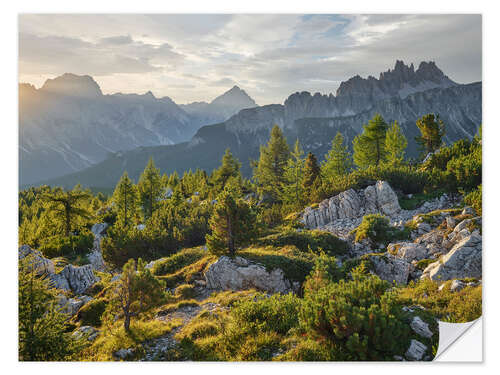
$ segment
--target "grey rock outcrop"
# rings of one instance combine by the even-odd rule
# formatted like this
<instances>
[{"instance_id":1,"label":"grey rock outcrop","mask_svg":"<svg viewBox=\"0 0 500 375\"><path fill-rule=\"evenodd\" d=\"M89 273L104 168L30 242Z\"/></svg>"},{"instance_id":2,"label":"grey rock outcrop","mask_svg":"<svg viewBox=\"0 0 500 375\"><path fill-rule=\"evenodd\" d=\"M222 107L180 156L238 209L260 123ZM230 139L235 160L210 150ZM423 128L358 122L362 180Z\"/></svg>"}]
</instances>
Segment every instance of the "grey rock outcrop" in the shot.
<instances>
[{"instance_id":1,"label":"grey rock outcrop","mask_svg":"<svg viewBox=\"0 0 500 375\"><path fill-rule=\"evenodd\" d=\"M407 284L410 273L414 270L412 264L400 259L389 253L386 253L381 255L375 254L369 258L374 267L374 273L378 275L381 279L398 284Z\"/></svg>"},{"instance_id":2,"label":"grey rock outcrop","mask_svg":"<svg viewBox=\"0 0 500 375\"><path fill-rule=\"evenodd\" d=\"M108 227L108 223L97 223L92 226L91 231L93 233L94 237L93 247L91 251L87 257L89 261L93 268L98 271L102 271L106 269L106 266L102 254L101 246L100 246L102 238L105 234L105 232Z\"/></svg>"},{"instance_id":3,"label":"grey rock outcrop","mask_svg":"<svg viewBox=\"0 0 500 375\"><path fill-rule=\"evenodd\" d=\"M90 286L99 281L99 278L94 275L92 266L88 265L80 266L80 267L69 264L60 272L49 276L55 288L69 291L70 290L77 294L83 294Z\"/></svg>"},{"instance_id":4,"label":"grey rock outcrop","mask_svg":"<svg viewBox=\"0 0 500 375\"><path fill-rule=\"evenodd\" d=\"M472 234L462 240L454 246L447 254L443 256L436 262L432 263L425 269L421 278L429 278L433 280L441 281L471 277L482 278L482 237L476 234Z\"/></svg>"},{"instance_id":5,"label":"grey rock outcrop","mask_svg":"<svg viewBox=\"0 0 500 375\"><path fill-rule=\"evenodd\" d=\"M419 316L414 316L413 320L411 321L410 326L415 333L426 338L429 338L433 336L433 332L429 329L429 325L422 320Z\"/></svg>"},{"instance_id":6,"label":"grey rock outcrop","mask_svg":"<svg viewBox=\"0 0 500 375\"><path fill-rule=\"evenodd\" d=\"M397 251L395 256L406 261L406 262L410 262L414 260L421 260L427 258L427 249L423 246L419 244L408 242L405 242L397 244L389 244L388 251L393 252Z\"/></svg>"},{"instance_id":7,"label":"grey rock outcrop","mask_svg":"<svg viewBox=\"0 0 500 375\"><path fill-rule=\"evenodd\" d=\"M79 339L85 336L88 341L93 341L99 336L100 332L99 330L94 327L90 326L82 326L77 329L77 330L73 332L72 336L76 339Z\"/></svg>"},{"instance_id":8,"label":"grey rock outcrop","mask_svg":"<svg viewBox=\"0 0 500 375\"><path fill-rule=\"evenodd\" d=\"M417 361L422 360L427 350L427 346L424 344L412 338L410 346L405 354L408 359L411 360Z\"/></svg>"},{"instance_id":9,"label":"grey rock outcrop","mask_svg":"<svg viewBox=\"0 0 500 375\"><path fill-rule=\"evenodd\" d=\"M33 249L27 245L23 245L19 247L18 256L19 260L27 258L28 264L32 265L34 270L37 275L48 274L53 274L55 271L53 262L49 259L45 258L39 250Z\"/></svg>"},{"instance_id":10,"label":"grey rock outcrop","mask_svg":"<svg viewBox=\"0 0 500 375\"><path fill-rule=\"evenodd\" d=\"M375 185L369 186L363 191L356 192L353 188L343 192L331 198L322 201L316 209L308 207L304 210L301 220L304 225L308 228L317 228L338 220L347 219L355 219L371 213L380 213L386 215L391 216L397 213L401 210L397 196L388 183L384 181L378 181Z\"/></svg>"},{"instance_id":11,"label":"grey rock outcrop","mask_svg":"<svg viewBox=\"0 0 500 375\"><path fill-rule=\"evenodd\" d=\"M205 277L207 288L219 290L244 290L253 288L271 293L287 293L292 291L299 286L286 279L283 271L278 268L268 272L264 266L252 262L246 259L239 257L232 259L226 256L221 256L216 262L211 265L205 273Z\"/></svg>"},{"instance_id":12,"label":"grey rock outcrop","mask_svg":"<svg viewBox=\"0 0 500 375\"><path fill-rule=\"evenodd\" d=\"M62 312L71 316L75 315L81 307L93 299L92 297L86 296L82 296L78 298L68 298L63 295L58 295L58 304L61 308Z\"/></svg>"}]
</instances>

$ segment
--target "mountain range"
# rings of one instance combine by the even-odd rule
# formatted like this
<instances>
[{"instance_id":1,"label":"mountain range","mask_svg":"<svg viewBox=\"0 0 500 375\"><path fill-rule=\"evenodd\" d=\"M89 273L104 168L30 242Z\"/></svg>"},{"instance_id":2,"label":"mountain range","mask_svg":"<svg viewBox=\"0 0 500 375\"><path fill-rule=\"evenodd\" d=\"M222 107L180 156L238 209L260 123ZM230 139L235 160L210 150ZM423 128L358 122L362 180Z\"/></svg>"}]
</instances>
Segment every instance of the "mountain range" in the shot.
<instances>
[{"instance_id":1,"label":"mountain range","mask_svg":"<svg viewBox=\"0 0 500 375\"><path fill-rule=\"evenodd\" d=\"M321 160L330 147L332 138L340 131L350 146L354 137L375 113L380 113L387 122L398 121L409 141L407 152L408 156L417 156L417 151L414 139L418 132L415 123L418 118L427 113L438 113L446 125L445 141L449 143L461 138L473 138L482 120L482 83L458 84L445 75L433 62L422 62L415 71L413 64L408 66L401 61L397 61L394 68L380 74L379 78L355 76L342 83L335 94L323 95L319 93L299 92L290 95L283 104L275 104L243 109L225 121L200 127L190 140L173 145L150 146L146 145L128 151L111 154L104 160L95 165L75 173L53 179L46 178L43 183L71 187L78 183L89 187L110 188L114 186L125 169L133 179L137 179L151 155L162 172L170 173L176 170L180 173L189 169L202 168L209 172L218 166L225 149L229 148L242 163L242 172L248 177L251 173L249 160L258 158L259 146L267 142L271 128L275 123L282 128L290 144L298 139L304 149L315 153ZM188 107L184 106L184 112L193 114L207 104L194 103Z\"/></svg>"},{"instance_id":2,"label":"mountain range","mask_svg":"<svg viewBox=\"0 0 500 375\"><path fill-rule=\"evenodd\" d=\"M75 172L99 163L111 154L120 151L125 151L144 146L171 145L189 140L202 125L224 121L244 108L256 107L256 102L236 86L210 103L194 103L180 106L168 97L157 98L150 92L143 94L122 94L104 95L99 86L91 76L80 76L67 73L54 79L48 79L39 90L29 84L19 84L19 133L20 185Z\"/></svg>"}]
</instances>

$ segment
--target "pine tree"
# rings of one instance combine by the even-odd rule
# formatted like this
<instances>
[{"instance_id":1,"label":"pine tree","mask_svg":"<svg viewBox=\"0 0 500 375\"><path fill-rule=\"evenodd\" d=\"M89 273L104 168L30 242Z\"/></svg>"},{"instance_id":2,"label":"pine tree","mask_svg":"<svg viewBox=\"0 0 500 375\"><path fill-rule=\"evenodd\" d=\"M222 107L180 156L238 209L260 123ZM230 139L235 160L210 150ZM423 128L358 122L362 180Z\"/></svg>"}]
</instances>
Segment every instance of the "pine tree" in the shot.
<instances>
[{"instance_id":1,"label":"pine tree","mask_svg":"<svg viewBox=\"0 0 500 375\"><path fill-rule=\"evenodd\" d=\"M83 344L80 340L75 340L67 332L67 317L57 308L55 291L50 287L49 282L41 276L37 275L36 268L36 260L27 257L19 261L19 288L18 292L19 344L18 349L20 361L54 361L71 360L73 355L82 348Z\"/></svg>"},{"instance_id":2,"label":"pine tree","mask_svg":"<svg viewBox=\"0 0 500 375\"><path fill-rule=\"evenodd\" d=\"M232 154L229 148L227 148L223 156L221 166L213 172L212 177L212 182L217 192L218 191L222 191L224 188L228 180L232 177L241 180L241 175L240 170L241 164Z\"/></svg>"},{"instance_id":3,"label":"pine tree","mask_svg":"<svg viewBox=\"0 0 500 375\"><path fill-rule=\"evenodd\" d=\"M130 331L131 318L144 311L161 303L164 298L164 292L165 286L163 282L155 278L145 266L145 263L139 257L137 267L134 259L129 259L127 263L123 266L120 278L113 289L110 292L110 301L107 307L106 315L108 319L113 319L118 312L124 316L124 328L126 332Z\"/></svg>"},{"instance_id":4,"label":"pine tree","mask_svg":"<svg viewBox=\"0 0 500 375\"><path fill-rule=\"evenodd\" d=\"M304 175L303 179L302 184L303 189L307 191L307 190L311 188L314 184L321 176L321 170L318 164L318 161L313 153L309 152L305 160Z\"/></svg>"},{"instance_id":5,"label":"pine tree","mask_svg":"<svg viewBox=\"0 0 500 375\"><path fill-rule=\"evenodd\" d=\"M136 187L135 186L128 176L127 172L124 172L113 193L112 200L114 202L117 213L118 222L122 225L126 227L130 224L136 213L138 199Z\"/></svg>"},{"instance_id":6,"label":"pine tree","mask_svg":"<svg viewBox=\"0 0 500 375\"><path fill-rule=\"evenodd\" d=\"M282 194L282 187L285 182L284 174L290 154L289 148L285 138L280 128L276 124L271 131L270 139L267 145L260 148L260 158L254 170L254 178L257 184L258 192L262 195L268 195L274 201L279 201L279 198Z\"/></svg>"},{"instance_id":7,"label":"pine tree","mask_svg":"<svg viewBox=\"0 0 500 375\"><path fill-rule=\"evenodd\" d=\"M217 198L217 202L214 207L214 210L209 222L212 233L206 235L206 242L208 250L216 255L227 254L233 258L237 249L246 244L256 235L256 228L255 221L256 217L255 213L248 203L241 199L235 199L234 194L229 186Z\"/></svg>"},{"instance_id":8,"label":"pine tree","mask_svg":"<svg viewBox=\"0 0 500 375\"><path fill-rule=\"evenodd\" d=\"M407 146L407 140L397 122L398 121L394 121L393 125L387 130L386 134L385 145L387 153L387 161L392 165L396 165L400 164L404 161L405 155L405 150Z\"/></svg>"},{"instance_id":9,"label":"pine tree","mask_svg":"<svg viewBox=\"0 0 500 375\"><path fill-rule=\"evenodd\" d=\"M283 187L282 197L281 198L284 203L297 207L301 207L304 200L304 190L302 184L304 173L304 164L305 166L304 152L300 146L298 139L297 139L292 152L291 157L288 161L284 174L285 183Z\"/></svg>"},{"instance_id":10,"label":"pine tree","mask_svg":"<svg viewBox=\"0 0 500 375\"><path fill-rule=\"evenodd\" d=\"M325 155L325 159L321 167L321 173L324 179L330 181L339 177L347 175L351 171L353 166L352 157L348 149L344 144L344 139L341 133L339 131L332 141L332 145L330 151Z\"/></svg>"},{"instance_id":11,"label":"pine tree","mask_svg":"<svg viewBox=\"0 0 500 375\"><path fill-rule=\"evenodd\" d=\"M83 201L88 200L91 196L88 191L83 191L76 186L72 191L66 191L58 190L51 192L47 192L42 195L42 199L49 203L46 207L47 211L54 213L56 218L62 221L64 229L64 234L66 237L70 236L73 225L78 218L90 219L91 215L87 209L81 205Z\"/></svg>"},{"instance_id":12,"label":"pine tree","mask_svg":"<svg viewBox=\"0 0 500 375\"><path fill-rule=\"evenodd\" d=\"M365 168L372 165L378 166L385 161L386 155L385 143L386 133L388 126L380 114L376 114L369 122L368 124L363 126L363 133L355 137L353 141L354 155L353 154L354 163L361 168Z\"/></svg>"},{"instance_id":13,"label":"pine tree","mask_svg":"<svg viewBox=\"0 0 500 375\"><path fill-rule=\"evenodd\" d=\"M421 135L415 138L416 141L420 147L423 152L423 156L434 152L440 148L442 144L445 131L445 127L443 121L437 116L431 113L423 116L423 117L417 120L416 125L419 129L421 133Z\"/></svg>"},{"instance_id":14,"label":"pine tree","mask_svg":"<svg viewBox=\"0 0 500 375\"><path fill-rule=\"evenodd\" d=\"M155 166L153 159L150 158L146 167L141 175L137 186L139 194L140 202L143 208L144 215L146 219L150 217L157 206L163 192L163 188L161 182L161 176L159 170Z\"/></svg>"}]
</instances>

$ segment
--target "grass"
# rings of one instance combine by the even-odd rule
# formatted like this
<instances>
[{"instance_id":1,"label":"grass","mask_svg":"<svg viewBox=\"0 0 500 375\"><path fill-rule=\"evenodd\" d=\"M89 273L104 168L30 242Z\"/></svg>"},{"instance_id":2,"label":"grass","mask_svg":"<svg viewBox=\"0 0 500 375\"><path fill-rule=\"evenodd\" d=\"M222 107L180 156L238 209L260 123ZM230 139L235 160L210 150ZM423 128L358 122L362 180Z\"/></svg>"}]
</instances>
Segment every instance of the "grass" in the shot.
<instances>
[{"instance_id":1,"label":"grass","mask_svg":"<svg viewBox=\"0 0 500 375\"><path fill-rule=\"evenodd\" d=\"M445 287L439 292L439 284L427 279L416 282L411 282L404 288L398 289L398 297L403 304L408 305L420 305L424 307L434 316L442 320L457 323L461 323L474 320L481 316L482 312L482 289L481 285L473 287L469 286L458 292L454 292L450 291L451 281L445 282Z\"/></svg>"},{"instance_id":2,"label":"grass","mask_svg":"<svg viewBox=\"0 0 500 375\"><path fill-rule=\"evenodd\" d=\"M166 287L172 288L179 284L187 283L191 283L196 279L202 279L205 271L211 264L217 260L216 256L208 254L205 254L205 256L197 261L191 264L189 264L175 272L171 274L160 276L158 278L166 282Z\"/></svg>"},{"instance_id":3,"label":"grass","mask_svg":"<svg viewBox=\"0 0 500 375\"><path fill-rule=\"evenodd\" d=\"M152 269L152 273L157 276L172 274L193 263L194 263L202 258L208 254L201 246L196 248L190 248L182 250L177 253L165 258L160 259L155 262Z\"/></svg>"},{"instance_id":4,"label":"grass","mask_svg":"<svg viewBox=\"0 0 500 375\"><path fill-rule=\"evenodd\" d=\"M237 255L252 261L264 265L268 273L277 268L281 269L288 280L293 281L303 282L312 269L315 257L313 254L303 253L294 246L286 246L282 248L276 248L270 246L266 247L250 247L238 252Z\"/></svg>"},{"instance_id":5,"label":"grass","mask_svg":"<svg viewBox=\"0 0 500 375\"><path fill-rule=\"evenodd\" d=\"M153 320L145 321L137 320L131 322L130 332L126 332L123 327L123 321L116 321L110 329L103 330L96 340L88 347L81 352L81 360L86 361L110 361L114 360L113 355L117 350L131 348L135 349L133 359L138 359L144 354L141 343L168 334L171 330L181 325L181 320L173 320L168 322L164 322L157 320Z\"/></svg>"},{"instance_id":6,"label":"grass","mask_svg":"<svg viewBox=\"0 0 500 375\"><path fill-rule=\"evenodd\" d=\"M261 238L256 243L263 246L269 246L280 247L290 245L296 246L300 251L305 252L312 251L317 254L322 251L331 256L346 254L349 248L347 243L330 233L325 231L315 230L305 230L299 231L288 228L281 228L280 231Z\"/></svg>"}]
</instances>

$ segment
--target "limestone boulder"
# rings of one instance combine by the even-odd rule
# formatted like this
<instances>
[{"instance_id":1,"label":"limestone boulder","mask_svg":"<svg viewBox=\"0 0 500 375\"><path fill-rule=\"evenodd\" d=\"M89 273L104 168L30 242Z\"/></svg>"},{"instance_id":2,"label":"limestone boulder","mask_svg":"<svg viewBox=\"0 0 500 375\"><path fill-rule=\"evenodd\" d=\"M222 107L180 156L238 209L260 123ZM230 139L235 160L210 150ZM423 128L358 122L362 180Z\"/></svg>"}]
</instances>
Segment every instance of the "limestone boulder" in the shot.
<instances>
[{"instance_id":1,"label":"limestone boulder","mask_svg":"<svg viewBox=\"0 0 500 375\"><path fill-rule=\"evenodd\" d=\"M421 278L429 278L438 281L444 281L452 279L459 279L471 277L478 278L482 278L482 237L476 234L472 234L462 240L458 243L445 255L436 262L432 263L425 269Z\"/></svg>"},{"instance_id":2,"label":"limestone boulder","mask_svg":"<svg viewBox=\"0 0 500 375\"><path fill-rule=\"evenodd\" d=\"M407 284L410 273L412 272L414 268L412 264L389 253L385 253L380 255L378 254L370 256L369 258L374 268L374 273L384 280L397 284Z\"/></svg>"},{"instance_id":3,"label":"limestone boulder","mask_svg":"<svg viewBox=\"0 0 500 375\"><path fill-rule=\"evenodd\" d=\"M18 256L19 260L26 259L29 265L32 265L34 270L37 275L48 274L53 274L55 271L53 262L49 259L45 258L39 250L33 249L27 245L23 245L19 247Z\"/></svg>"},{"instance_id":4,"label":"limestone boulder","mask_svg":"<svg viewBox=\"0 0 500 375\"><path fill-rule=\"evenodd\" d=\"M284 272L278 268L268 272L264 266L240 257L236 257L232 259L226 256L221 256L216 262L211 265L205 273L206 288L218 290L243 290L255 288L255 289L271 293L288 293L293 291L298 287L285 278Z\"/></svg>"}]
</instances>

